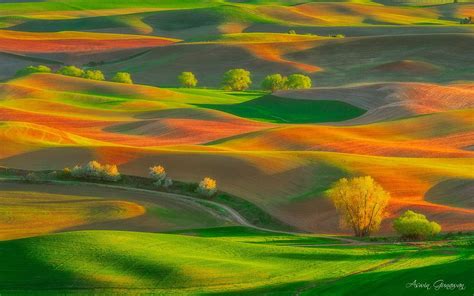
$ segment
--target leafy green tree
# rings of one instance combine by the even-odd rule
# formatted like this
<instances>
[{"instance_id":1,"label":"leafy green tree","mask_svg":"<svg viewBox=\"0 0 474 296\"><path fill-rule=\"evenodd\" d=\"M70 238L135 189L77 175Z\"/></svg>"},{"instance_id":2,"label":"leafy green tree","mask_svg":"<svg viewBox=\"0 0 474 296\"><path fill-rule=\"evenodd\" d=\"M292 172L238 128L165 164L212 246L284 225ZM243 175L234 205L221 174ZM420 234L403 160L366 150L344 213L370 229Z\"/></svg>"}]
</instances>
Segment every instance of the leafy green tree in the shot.
<instances>
[{"instance_id":1,"label":"leafy green tree","mask_svg":"<svg viewBox=\"0 0 474 296\"><path fill-rule=\"evenodd\" d=\"M340 216L340 223L343 228L351 228L354 232L356 236L360 237L369 236L372 232L377 231L385 214L385 210L391 195L383 189L373 178L369 176L364 177L357 177L349 179L343 178L337 181L329 190L328 195L334 204Z\"/></svg>"},{"instance_id":2,"label":"leafy green tree","mask_svg":"<svg viewBox=\"0 0 474 296\"><path fill-rule=\"evenodd\" d=\"M441 227L438 223L428 220L425 215L414 212L410 210L408 210L399 217L393 221L393 227L403 238L408 239L423 239L437 234L441 231Z\"/></svg>"},{"instance_id":3,"label":"leafy green tree","mask_svg":"<svg viewBox=\"0 0 474 296\"><path fill-rule=\"evenodd\" d=\"M268 90L272 92L286 88L287 78L288 77L283 76L280 74L274 74L266 76L262 83L262 87L264 90Z\"/></svg>"},{"instance_id":4,"label":"leafy green tree","mask_svg":"<svg viewBox=\"0 0 474 296\"><path fill-rule=\"evenodd\" d=\"M224 74L224 75L222 84L225 90L241 91L248 89L252 83L251 76L250 72L244 69L233 69L228 71Z\"/></svg>"},{"instance_id":5,"label":"leafy green tree","mask_svg":"<svg viewBox=\"0 0 474 296\"><path fill-rule=\"evenodd\" d=\"M130 74L126 72L117 72L112 79L113 83L114 82L129 84L133 84L133 82Z\"/></svg>"},{"instance_id":6,"label":"leafy green tree","mask_svg":"<svg viewBox=\"0 0 474 296\"><path fill-rule=\"evenodd\" d=\"M43 65L40 65L36 66L29 66L25 68L21 69L16 72L16 76L23 76L35 73L50 73L53 71L48 67Z\"/></svg>"},{"instance_id":7,"label":"leafy green tree","mask_svg":"<svg viewBox=\"0 0 474 296\"><path fill-rule=\"evenodd\" d=\"M86 70L83 75L83 78L94 80L104 81L105 79L104 74L99 70Z\"/></svg>"},{"instance_id":8,"label":"leafy green tree","mask_svg":"<svg viewBox=\"0 0 474 296\"><path fill-rule=\"evenodd\" d=\"M288 75L288 79L286 85L288 89L306 89L311 88L312 84L311 78L305 75L299 74L293 74L289 76Z\"/></svg>"},{"instance_id":9,"label":"leafy green tree","mask_svg":"<svg viewBox=\"0 0 474 296\"><path fill-rule=\"evenodd\" d=\"M57 73L62 75L76 77L81 77L84 75L84 71L81 69L77 67L73 66L64 66L58 70Z\"/></svg>"},{"instance_id":10,"label":"leafy green tree","mask_svg":"<svg viewBox=\"0 0 474 296\"><path fill-rule=\"evenodd\" d=\"M178 77L178 79L182 87L190 88L195 87L197 86L198 82L197 78L195 76L192 72L182 72Z\"/></svg>"}]
</instances>

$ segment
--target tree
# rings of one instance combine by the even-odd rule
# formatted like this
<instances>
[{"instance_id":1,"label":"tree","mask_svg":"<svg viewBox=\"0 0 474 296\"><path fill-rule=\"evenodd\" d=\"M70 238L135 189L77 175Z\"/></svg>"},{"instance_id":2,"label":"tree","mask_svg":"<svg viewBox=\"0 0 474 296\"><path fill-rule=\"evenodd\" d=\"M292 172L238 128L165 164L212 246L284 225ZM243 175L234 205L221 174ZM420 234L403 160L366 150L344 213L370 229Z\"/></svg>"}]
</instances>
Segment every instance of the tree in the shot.
<instances>
[{"instance_id":1,"label":"tree","mask_svg":"<svg viewBox=\"0 0 474 296\"><path fill-rule=\"evenodd\" d=\"M126 72L117 72L112 79L113 83L114 82L129 84L133 84L133 82L130 74Z\"/></svg>"},{"instance_id":2,"label":"tree","mask_svg":"<svg viewBox=\"0 0 474 296\"><path fill-rule=\"evenodd\" d=\"M103 74L100 70L86 70L83 75L83 78L95 80L104 81L105 79L104 75Z\"/></svg>"},{"instance_id":3,"label":"tree","mask_svg":"<svg viewBox=\"0 0 474 296\"><path fill-rule=\"evenodd\" d=\"M197 78L195 76L192 72L182 72L178 77L178 79L182 87L190 88L195 87L197 86L198 82Z\"/></svg>"},{"instance_id":4,"label":"tree","mask_svg":"<svg viewBox=\"0 0 474 296\"><path fill-rule=\"evenodd\" d=\"M158 187L164 187L166 188L172 185L173 183L171 178L167 177L167 174L164 168L160 165L156 166L154 166L149 168L149 174L152 179L155 180L154 185Z\"/></svg>"},{"instance_id":5,"label":"tree","mask_svg":"<svg viewBox=\"0 0 474 296\"><path fill-rule=\"evenodd\" d=\"M64 172L70 172L70 176L74 178L80 179L93 180L98 180L111 181L115 182L121 179L121 176L118 169L116 165L112 165L108 164L103 165L96 161L91 161L84 166L76 165L72 170L64 169Z\"/></svg>"},{"instance_id":6,"label":"tree","mask_svg":"<svg viewBox=\"0 0 474 296\"><path fill-rule=\"evenodd\" d=\"M196 191L201 194L205 196L210 197L214 195L217 191L217 184L216 180L213 179L208 177L205 177L199 184L197 189Z\"/></svg>"},{"instance_id":7,"label":"tree","mask_svg":"<svg viewBox=\"0 0 474 296\"><path fill-rule=\"evenodd\" d=\"M262 88L265 90L269 90L272 92L286 88L287 78L288 77L283 76L280 74L274 74L266 76L262 83Z\"/></svg>"},{"instance_id":8,"label":"tree","mask_svg":"<svg viewBox=\"0 0 474 296\"><path fill-rule=\"evenodd\" d=\"M335 206L340 216L340 223L343 228L352 228L356 236L360 237L367 236L379 229L380 224L385 214L385 209L390 198L390 194L383 189L373 178L369 176L357 177L350 179L343 178L337 181L331 188L328 194Z\"/></svg>"},{"instance_id":9,"label":"tree","mask_svg":"<svg viewBox=\"0 0 474 296\"><path fill-rule=\"evenodd\" d=\"M305 75L299 74L293 74L289 76L286 84L287 88L292 89L304 89L311 88L312 84L311 78Z\"/></svg>"},{"instance_id":10,"label":"tree","mask_svg":"<svg viewBox=\"0 0 474 296\"><path fill-rule=\"evenodd\" d=\"M36 66L29 66L25 68L21 69L16 72L16 76L23 76L35 73L50 73L53 71L48 67L43 65L40 65Z\"/></svg>"},{"instance_id":11,"label":"tree","mask_svg":"<svg viewBox=\"0 0 474 296\"><path fill-rule=\"evenodd\" d=\"M81 69L74 66L64 66L58 70L57 73L63 75L75 77L81 77L84 75L84 71Z\"/></svg>"},{"instance_id":12,"label":"tree","mask_svg":"<svg viewBox=\"0 0 474 296\"><path fill-rule=\"evenodd\" d=\"M108 181L115 182L120 180L121 178L121 176L116 165L105 164L102 168L101 174L101 178L106 181Z\"/></svg>"},{"instance_id":13,"label":"tree","mask_svg":"<svg viewBox=\"0 0 474 296\"><path fill-rule=\"evenodd\" d=\"M406 212L396 219L395 219L393 223L393 227L403 238L408 239L423 239L437 234L441 231L441 227L438 223L428 220L425 215L414 212L408 209Z\"/></svg>"},{"instance_id":14,"label":"tree","mask_svg":"<svg viewBox=\"0 0 474 296\"><path fill-rule=\"evenodd\" d=\"M242 91L248 89L252 83L251 79L251 75L250 72L244 69L233 69L228 71L224 74L223 81L222 83L225 90Z\"/></svg>"}]
</instances>

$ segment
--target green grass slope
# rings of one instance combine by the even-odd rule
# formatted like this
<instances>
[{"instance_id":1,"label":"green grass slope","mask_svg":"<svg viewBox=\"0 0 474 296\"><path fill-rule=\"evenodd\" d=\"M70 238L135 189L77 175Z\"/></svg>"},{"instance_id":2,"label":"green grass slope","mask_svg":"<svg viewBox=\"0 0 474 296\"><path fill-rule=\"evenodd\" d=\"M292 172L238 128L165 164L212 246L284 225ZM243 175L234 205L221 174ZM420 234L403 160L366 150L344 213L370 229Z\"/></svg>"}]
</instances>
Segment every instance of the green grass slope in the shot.
<instances>
[{"instance_id":1,"label":"green grass slope","mask_svg":"<svg viewBox=\"0 0 474 296\"><path fill-rule=\"evenodd\" d=\"M472 245L467 244L432 246L426 249L410 246L317 247L310 248L293 247L246 243L217 239L165 234L96 231L65 233L5 242L0 243L0 250L3 260L0 272L0 287L4 292L21 294L32 290L50 295L76 292L113 293L136 295L137 293L172 294L260 295L264 294L283 295L294 293L325 295L345 295L353 283L362 289L357 293L369 291L361 284L368 283L376 294L393 295L432 295L427 291L406 289L404 281L416 279L432 281L439 278L440 264L446 264L442 270L444 279L463 282L472 294L472 280L469 276L472 264L473 252ZM367 282L371 278L376 278L388 285L377 285L378 281Z\"/></svg>"},{"instance_id":2,"label":"green grass slope","mask_svg":"<svg viewBox=\"0 0 474 296\"><path fill-rule=\"evenodd\" d=\"M363 114L365 110L343 102L329 100L325 101L289 99L270 95L266 95L256 99L237 104L214 105L208 104L199 104L198 106L217 110L233 114L241 117L268 122L279 123L306 123L333 122L342 121L354 118Z\"/></svg>"}]
</instances>

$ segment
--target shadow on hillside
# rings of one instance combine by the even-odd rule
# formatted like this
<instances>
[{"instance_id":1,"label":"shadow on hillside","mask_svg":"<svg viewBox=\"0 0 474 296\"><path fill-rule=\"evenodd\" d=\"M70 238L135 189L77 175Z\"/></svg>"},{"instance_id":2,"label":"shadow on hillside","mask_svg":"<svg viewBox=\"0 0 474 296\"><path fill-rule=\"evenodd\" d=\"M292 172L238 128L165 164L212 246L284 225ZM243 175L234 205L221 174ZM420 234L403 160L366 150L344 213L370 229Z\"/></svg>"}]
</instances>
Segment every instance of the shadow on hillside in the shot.
<instances>
[{"instance_id":1,"label":"shadow on hillside","mask_svg":"<svg viewBox=\"0 0 474 296\"><path fill-rule=\"evenodd\" d=\"M207 296L214 295L296 295L298 291L303 295L316 295L321 296L348 295L352 296L381 295L388 296L403 295L407 296L412 295L416 296L449 295L471 295L473 291L474 279L472 276L472 266L474 266L474 260L461 260L453 262L422 267L414 267L400 266L398 270L363 272L342 277L316 281L299 281L251 289L238 290L229 292L206 293ZM436 285L441 286L441 281L446 284L463 284L464 289L458 287L450 291L449 288L443 287L436 290ZM431 289L421 288L415 288L412 283L416 280L417 283L427 283L431 285ZM425 261L418 264L419 265L428 263Z\"/></svg>"}]
</instances>

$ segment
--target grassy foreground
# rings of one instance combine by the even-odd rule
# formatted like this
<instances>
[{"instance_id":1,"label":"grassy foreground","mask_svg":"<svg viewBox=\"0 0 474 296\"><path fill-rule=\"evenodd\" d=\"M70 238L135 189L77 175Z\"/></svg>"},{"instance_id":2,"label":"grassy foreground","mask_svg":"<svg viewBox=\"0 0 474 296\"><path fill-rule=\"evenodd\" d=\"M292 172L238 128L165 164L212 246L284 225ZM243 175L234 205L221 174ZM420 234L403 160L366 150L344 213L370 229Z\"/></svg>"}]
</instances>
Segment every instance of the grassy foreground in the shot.
<instances>
[{"instance_id":1,"label":"grassy foreground","mask_svg":"<svg viewBox=\"0 0 474 296\"><path fill-rule=\"evenodd\" d=\"M107 231L83 231L57 234L4 242L0 242L0 253L3 262L0 271L0 290L18 295L34 289L38 294L60 294L76 292L111 294L115 293L135 295L145 293L164 294L235 295L289 295L296 292L302 295L350 295L369 295L372 290L387 295L432 295L429 291L407 288L406 284L414 280L431 283L439 279L441 272L443 281L464 283L466 290L461 291L453 290L451 295L469 295L473 288L472 267L474 252L472 238L460 241L419 246L390 245L307 247L276 246L271 243L247 243L236 241L234 237L193 237L178 235Z\"/></svg>"}]
</instances>

